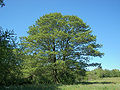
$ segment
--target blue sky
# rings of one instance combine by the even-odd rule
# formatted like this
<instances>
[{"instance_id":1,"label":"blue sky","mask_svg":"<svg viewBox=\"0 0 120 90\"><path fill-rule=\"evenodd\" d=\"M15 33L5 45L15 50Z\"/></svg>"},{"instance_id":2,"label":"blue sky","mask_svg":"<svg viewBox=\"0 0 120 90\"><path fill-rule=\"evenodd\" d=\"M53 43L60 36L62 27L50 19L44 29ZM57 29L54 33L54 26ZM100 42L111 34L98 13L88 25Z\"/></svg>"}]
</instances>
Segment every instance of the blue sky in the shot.
<instances>
[{"instance_id":1,"label":"blue sky","mask_svg":"<svg viewBox=\"0 0 120 90\"><path fill-rule=\"evenodd\" d=\"M0 8L0 26L1 26L5 29L13 29L17 35L18 37L27 35L28 27L35 23L36 20L43 15L55 12L59 12L63 14L64 15L74 15L79 17L91 27L93 31L93 34L97 36L97 43L103 44L103 48L101 49L100 50L105 53L104 57L102 58L95 58L90 61L93 62L97 62L102 63L103 70L104 69L120 69L120 57L119 59L120 53L120 0L6 0L5 2L6 6L2 8Z\"/></svg>"}]
</instances>

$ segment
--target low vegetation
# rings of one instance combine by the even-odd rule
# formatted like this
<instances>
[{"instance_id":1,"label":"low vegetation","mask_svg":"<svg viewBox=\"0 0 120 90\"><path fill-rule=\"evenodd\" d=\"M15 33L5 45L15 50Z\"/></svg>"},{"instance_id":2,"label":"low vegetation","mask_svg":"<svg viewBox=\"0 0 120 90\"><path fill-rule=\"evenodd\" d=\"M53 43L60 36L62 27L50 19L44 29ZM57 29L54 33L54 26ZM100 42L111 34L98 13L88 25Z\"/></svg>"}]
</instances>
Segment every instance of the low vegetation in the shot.
<instances>
[{"instance_id":1,"label":"low vegetation","mask_svg":"<svg viewBox=\"0 0 120 90\"><path fill-rule=\"evenodd\" d=\"M61 90L120 90L120 78L116 77L117 78L113 77L115 78L107 78L92 80L91 81L84 83L86 82L76 85L70 85L60 86Z\"/></svg>"},{"instance_id":2,"label":"low vegetation","mask_svg":"<svg viewBox=\"0 0 120 90\"><path fill-rule=\"evenodd\" d=\"M58 85L51 84L51 85L42 84L38 85L28 85L22 86L24 85L20 86L14 86L4 87L0 88L0 90L120 90L120 77L114 77L110 78L104 78L93 80L86 82L82 82L78 84L70 85L62 85L58 84Z\"/></svg>"}]
</instances>

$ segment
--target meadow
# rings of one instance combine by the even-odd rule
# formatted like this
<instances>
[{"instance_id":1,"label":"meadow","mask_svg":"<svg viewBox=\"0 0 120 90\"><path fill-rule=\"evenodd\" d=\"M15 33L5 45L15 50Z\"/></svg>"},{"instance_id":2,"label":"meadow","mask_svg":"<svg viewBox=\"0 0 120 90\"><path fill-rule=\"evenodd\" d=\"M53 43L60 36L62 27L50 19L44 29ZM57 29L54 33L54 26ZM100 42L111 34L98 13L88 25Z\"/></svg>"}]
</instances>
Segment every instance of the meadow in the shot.
<instances>
[{"instance_id":1,"label":"meadow","mask_svg":"<svg viewBox=\"0 0 120 90\"><path fill-rule=\"evenodd\" d=\"M120 90L120 77L118 78L119 77L115 77L113 78L105 78L94 80L92 80L88 82L84 82L80 84L76 85L66 85L59 87L63 90Z\"/></svg>"},{"instance_id":2,"label":"meadow","mask_svg":"<svg viewBox=\"0 0 120 90\"><path fill-rule=\"evenodd\" d=\"M45 84L39 85L29 85L21 86L17 86L3 87L5 88L1 87L0 90L120 90L120 77L113 77L111 78L104 78L93 80L88 81L86 82L82 82L78 84L70 85L59 85L61 84L55 85L43 85Z\"/></svg>"}]
</instances>

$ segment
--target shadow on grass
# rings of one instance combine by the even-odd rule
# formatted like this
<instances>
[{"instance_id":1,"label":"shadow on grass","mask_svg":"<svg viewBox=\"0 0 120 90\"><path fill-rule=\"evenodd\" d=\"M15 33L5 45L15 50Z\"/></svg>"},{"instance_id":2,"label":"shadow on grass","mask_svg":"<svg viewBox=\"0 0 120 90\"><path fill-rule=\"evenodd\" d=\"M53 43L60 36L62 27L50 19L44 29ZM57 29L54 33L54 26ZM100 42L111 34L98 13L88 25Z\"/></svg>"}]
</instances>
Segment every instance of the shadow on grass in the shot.
<instances>
[{"instance_id":1,"label":"shadow on grass","mask_svg":"<svg viewBox=\"0 0 120 90\"><path fill-rule=\"evenodd\" d=\"M39 85L28 85L14 86L4 87L0 87L0 90L61 90L61 89L57 87L61 85L57 85L51 84L52 85L46 84L41 84Z\"/></svg>"},{"instance_id":2,"label":"shadow on grass","mask_svg":"<svg viewBox=\"0 0 120 90\"><path fill-rule=\"evenodd\" d=\"M85 85L94 84L116 84L113 82L80 82L76 84L87 84Z\"/></svg>"}]
</instances>

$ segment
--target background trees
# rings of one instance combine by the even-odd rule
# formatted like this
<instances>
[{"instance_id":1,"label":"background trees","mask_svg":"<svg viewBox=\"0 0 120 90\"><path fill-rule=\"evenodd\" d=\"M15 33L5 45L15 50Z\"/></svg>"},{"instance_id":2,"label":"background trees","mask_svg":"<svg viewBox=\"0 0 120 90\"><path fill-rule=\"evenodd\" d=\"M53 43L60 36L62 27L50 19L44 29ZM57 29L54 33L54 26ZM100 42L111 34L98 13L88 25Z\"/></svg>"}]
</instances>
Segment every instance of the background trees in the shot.
<instances>
[{"instance_id":1,"label":"background trees","mask_svg":"<svg viewBox=\"0 0 120 90\"><path fill-rule=\"evenodd\" d=\"M9 85L16 82L15 81L15 80L18 74L18 69L19 71L18 66L18 61L15 54L13 50L16 49L15 36L13 35L15 35L13 31L7 30L3 30L1 26L0 29L0 85Z\"/></svg>"},{"instance_id":2,"label":"background trees","mask_svg":"<svg viewBox=\"0 0 120 90\"><path fill-rule=\"evenodd\" d=\"M96 36L92 35L92 31L88 25L82 21L79 17L75 16L70 16L68 15L64 16L60 13L50 13L52 14L47 14L41 17L37 20L35 24L29 27L28 36L26 37L21 37L21 45L23 49L22 54L23 52L25 56L23 63L23 71L25 76L28 75L27 77L31 76L31 75L37 78L41 76L43 76L45 80L57 83L71 82L71 83L75 82L77 76L84 76L85 74L85 68L90 65L88 65L88 63L90 59L90 57L95 57L99 56L100 57L104 54L97 50L103 45L101 45L96 43ZM49 75L49 78L45 77L45 75ZM93 65L98 65L96 64L90 64Z\"/></svg>"},{"instance_id":3,"label":"background trees","mask_svg":"<svg viewBox=\"0 0 120 90\"><path fill-rule=\"evenodd\" d=\"M107 69L103 70L102 68L97 68L91 71L87 71L87 78L90 79L95 79L107 77L120 77L120 71L118 69L108 70Z\"/></svg>"}]
</instances>

